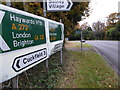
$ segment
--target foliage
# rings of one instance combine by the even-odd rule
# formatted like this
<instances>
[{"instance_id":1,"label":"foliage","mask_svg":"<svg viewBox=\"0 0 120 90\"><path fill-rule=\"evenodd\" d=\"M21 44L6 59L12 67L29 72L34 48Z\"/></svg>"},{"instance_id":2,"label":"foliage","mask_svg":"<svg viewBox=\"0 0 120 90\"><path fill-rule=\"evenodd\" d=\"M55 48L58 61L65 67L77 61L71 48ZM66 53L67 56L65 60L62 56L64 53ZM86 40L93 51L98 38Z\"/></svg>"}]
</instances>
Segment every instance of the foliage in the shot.
<instances>
[{"instance_id":1,"label":"foliage","mask_svg":"<svg viewBox=\"0 0 120 90\"><path fill-rule=\"evenodd\" d=\"M82 39L89 40L94 39L94 37L91 27L89 27L83 30L82 31ZM78 33L75 32L80 30L77 30L75 31L69 35L69 40L80 40L81 38L81 31Z\"/></svg>"},{"instance_id":2,"label":"foliage","mask_svg":"<svg viewBox=\"0 0 120 90\"><path fill-rule=\"evenodd\" d=\"M116 23L120 20L120 16L119 18L120 13L114 13L110 14L107 18L109 18L107 20L107 24L108 28L115 27Z\"/></svg>"},{"instance_id":3,"label":"foliage","mask_svg":"<svg viewBox=\"0 0 120 90\"><path fill-rule=\"evenodd\" d=\"M82 33L74 33L74 32L69 36L69 40L80 40L81 34Z\"/></svg>"},{"instance_id":4,"label":"foliage","mask_svg":"<svg viewBox=\"0 0 120 90\"><path fill-rule=\"evenodd\" d=\"M102 31L93 31L94 36L96 40L103 40L104 38L104 32Z\"/></svg>"},{"instance_id":5,"label":"foliage","mask_svg":"<svg viewBox=\"0 0 120 90\"><path fill-rule=\"evenodd\" d=\"M115 35L115 28L113 27L114 28L110 28L107 35L108 35L109 39L114 39Z\"/></svg>"},{"instance_id":6,"label":"foliage","mask_svg":"<svg viewBox=\"0 0 120 90\"><path fill-rule=\"evenodd\" d=\"M105 34L105 38L104 39L118 40L120 40L120 37L119 39L120 36L119 35L120 31L116 28L118 27L119 29L120 25L120 22L119 24L120 20L120 13L113 13L109 15L108 18L106 25L107 23L107 25L104 30ZM114 30L112 29L115 28Z\"/></svg>"},{"instance_id":7,"label":"foliage","mask_svg":"<svg viewBox=\"0 0 120 90\"><path fill-rule=\"evenodd\" d=\"M106 39L113 40L120 40L120 18L119 17L120 13L113 13L108 16L108 20L107 20L106 24L101 22L102 21L100 21L93 23L93 26L92 24L93 27L93 31L94 29L93 34L95 38L95 39L100 40Z\"/></svg>"},{"instance_id":8,"label":"foliage","mask_svg":"<svg viewBox=\"0 0 120 90\"><path fill-rule=\"evenodd\" d=\"M93 37L92 32L90 28L83 30L83 37L86 41L87 40L93 39L92 35Z\"/></svg>"},{"instance_id":9,"label":"foliage","mask_svg":"<svg viewBox=\"0 0 120 90\"><path fill-rule=\"evenodd\" d=\"M116 24L115 29L118 31L120 31L120 21Z\"/></svg>"},{"instance_id":10,"label":"foliage","mask_svg":"<svg viewBox=\"0 0 120 90\"><path fill-rule=\"evenodd\" d=\"M116 13L109 16L112 17L108 20L109 22L106 22L110 24L106 24L109 26L105 26L107 25L103 22L99 21L93 23L92 28L91 30L90 25L89 27L88 23L85 23L80 26L83 32L83 39L88 40L96 39L97 40L103 40L107 39L112 40L120 40L120 21L118 18L114 18L119 16L112 16L113 15L120 15ZM76 36L75 34L77 33L73 32L75 33L71 33L70 37L69 35L70 40L80 40L81 34L78 34L78 32ZM110 20L113 20L111 22L113 23L110 23ZM111 18L113 17L113 19ZM114 24L113 22L114 20ZM78 37L79 35L79 39Z\"/></svg>"},{"instance_id":11,"label":"foliage","mask_svg":"<svg viewBox=\"0 0 120 90\"><path fill-rule=\"evenodd\" d=\"M58 77L59 79L60 75L63 71L60 63L59 60L60 56L59 58L60 53L59 52L57 53L53 56L52 55L49 59L49 69L46 69L45 65L45 61L41 63L26 71L27 72L27 76L26 73L22 73L19 77L19 88L54 88L57 82L58 82Z\"/></svg>"},{"instance_id":12,"label":"foliage","mask_svg":"<svg viewBox=\"0 0 120 90\"><path fill-rule=\"evenodd\" d=\"M22 2L12 2L11 5L11 7L22 10L24 10L24 8L22 7L24 7Z\"/></svg>"}]
</instances>

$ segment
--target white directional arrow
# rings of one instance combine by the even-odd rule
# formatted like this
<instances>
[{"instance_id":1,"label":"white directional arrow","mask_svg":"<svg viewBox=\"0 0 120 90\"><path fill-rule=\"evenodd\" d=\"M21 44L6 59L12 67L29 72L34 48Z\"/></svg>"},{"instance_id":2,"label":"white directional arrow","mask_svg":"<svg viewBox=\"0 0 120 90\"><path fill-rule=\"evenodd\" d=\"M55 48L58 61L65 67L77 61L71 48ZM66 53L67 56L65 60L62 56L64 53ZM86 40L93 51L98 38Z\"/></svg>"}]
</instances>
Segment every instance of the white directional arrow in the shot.
<instances>
[{"instance_id":1,"label":"white directional arrow","mask_svg":"<svg viewBox=\"0 0 120 90\"><path fill-rule=\"evenodd\" d=\"M68 1L68 5L66 9L70 10L73 4L71 0L66 0Z\"/></svg>"},{"instance_id":2,"label":"white directional arrow","mask_svg":"<svg viewBox=\"0 0 120 90\"><path fill-rule=\"evenodd\" d=\"M5 14L5 12L1 11L0 12L0 25L2 22L3 18Z\"/></svg>"},{"instance_id":3,"label":"white directional arrow","mask_svg":"<svg viewBox=\"0 0 120 90\"><path fill-rule=\"evenodd\" d=\"M4 40L0 34L0 48L4 51L10 50L9 46L7 44Z\"/></svg>"},{"instance_id":4,"label":"white directional arrow","mask_svg":"<svg viewBox=\"0 0 120 90\"><path fill-rule=\"evenodd\" d=\"M4 51L10 50L9 46L7 44L4 40L0 34L0 48ZM5 14L5 12L1 11L0 12L0 25L2 22L3 18Z\"/></svg>"},{"instance_id":5,"label":"white directional arrow","mask_svg":"<svg viewBox=\"0 0 120 90\"><path fill-rule=\"evenodd\" d=\"M71 0L47 0L47 10L50 11L66 11L70 10L73 4Z\"/></svg>"}]
</instances>

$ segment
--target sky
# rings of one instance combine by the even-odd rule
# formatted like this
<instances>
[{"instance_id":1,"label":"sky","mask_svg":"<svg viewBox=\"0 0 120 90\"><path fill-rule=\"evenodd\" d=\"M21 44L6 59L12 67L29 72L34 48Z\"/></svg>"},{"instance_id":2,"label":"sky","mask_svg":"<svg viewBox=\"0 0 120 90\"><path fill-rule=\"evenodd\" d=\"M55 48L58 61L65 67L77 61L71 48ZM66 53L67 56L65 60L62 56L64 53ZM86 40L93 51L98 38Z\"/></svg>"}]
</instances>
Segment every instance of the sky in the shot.
<instances>
[{"instance_id":1,"label":"sky","mask_svg":"<svg viewBox=\"0 0 120 90\"><path fill-rule=\"evenodd\" d=\"M90 25L91 26L93 22L97 22L98 20L105 21L107 16L111 14L111 13L118 12L118 3L120 0L91 0L90 4L89 5L89 6L92 11L90 15L90 16L83 20L79 22L80 24L80 25L84 23L84 22L88 22ZM120 6L119 7L120 9Z\"/></svg>"}]
</instances>

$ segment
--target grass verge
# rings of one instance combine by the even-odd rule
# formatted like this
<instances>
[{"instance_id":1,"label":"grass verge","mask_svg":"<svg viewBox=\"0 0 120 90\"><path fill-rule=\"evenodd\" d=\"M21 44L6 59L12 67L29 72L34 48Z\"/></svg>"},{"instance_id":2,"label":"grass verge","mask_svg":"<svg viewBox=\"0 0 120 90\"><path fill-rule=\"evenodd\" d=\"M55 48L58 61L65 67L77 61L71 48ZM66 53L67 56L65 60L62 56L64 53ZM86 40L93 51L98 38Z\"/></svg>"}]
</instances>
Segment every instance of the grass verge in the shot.
<instances>
[{"instance_id":1,"label":"grass verge","mask_svg":"<svg viewBox=\"0 0 120 90\"><path fill-rule=\"evenodd\" d=\"M66 44L66 48L77 48L81 47L81 42L77 41L78 42L72 41L67 41ZM92 46L86 43L82 43L84 49L85 48L91 48Z\"/></svg>"},{"instance_id":2,"label":"grass verge","mask_svg":"<svg viewBox=\"0 0 120 90\"><path fill-rule=\"evenodd\" d=\"M117 75L111 68L103 59L103 58L94 52L90 51L88 52L84 52L81 54L80 52L70 51L72 52L66 51L67 54L65 62L68 62L64 64L65 68L64 66L65 70L64 73L61 77L59 81L59 82L56 87L59 88L117 88L118 86L118 77Z\"/></svg>"}]
</instances>

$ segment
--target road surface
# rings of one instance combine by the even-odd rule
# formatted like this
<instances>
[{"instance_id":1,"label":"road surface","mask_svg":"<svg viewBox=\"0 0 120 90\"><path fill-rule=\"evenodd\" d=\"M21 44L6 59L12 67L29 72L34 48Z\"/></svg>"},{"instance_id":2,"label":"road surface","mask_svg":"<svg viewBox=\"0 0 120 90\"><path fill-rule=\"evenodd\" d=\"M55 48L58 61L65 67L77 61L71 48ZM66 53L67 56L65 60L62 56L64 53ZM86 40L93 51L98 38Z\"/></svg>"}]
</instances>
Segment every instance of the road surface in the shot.
<instances>
[{"instance_id":1,"label":"road surface","mask_svg":"<svg viewBox=\"0 0 120 90\"><path fill-rule=\"evenodd\" d=\"M94 49L101 55L105 58L112 67L118 74L119 75L120 75L120 71L119 64L120 66L120 61L117 60L119 60L119 56L117 55L119 55L118 50L120 52L118 49L119 44L120 46L120 41L99 41L95 40L97 41L86 41L86 43L87 43L94 46Z\"/></svg>"}]
</instances>

